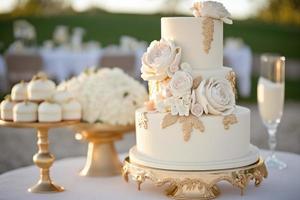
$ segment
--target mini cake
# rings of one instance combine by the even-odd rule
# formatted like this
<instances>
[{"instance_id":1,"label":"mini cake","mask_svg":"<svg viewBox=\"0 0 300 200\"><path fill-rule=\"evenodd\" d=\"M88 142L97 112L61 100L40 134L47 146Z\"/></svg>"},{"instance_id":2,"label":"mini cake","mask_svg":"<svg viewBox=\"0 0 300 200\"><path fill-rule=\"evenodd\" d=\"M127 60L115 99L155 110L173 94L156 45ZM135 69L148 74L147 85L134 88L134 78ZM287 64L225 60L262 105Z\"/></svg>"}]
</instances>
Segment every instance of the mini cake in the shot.
<instances>
[{"instance_id":1,"label":"mini cake","mask_svg":"<svg viewBox=\"0 0 300 200\"><path fill-rule=\"evenodd\" d=\"M52 98L54 102L61 104L65 103L72 99L72 95L66 90L59 90L57 91L56 91Z\"/></svg>"},{"instance_id":2,"label":"mini cake","mask_svg":"<svg viewBox=\"0 0 300 200\"><path fill-rule=\"evenodd\" d=\"M13 121L16 122L33 122L37 121L37 113L38 105L35 103L27 101L25 101L16 104L13 109Z\"/></svg>"},{"instance_id":3,"label":"mini cake","mask_svg":"<svg viewBox=\"0 0 300 200\"><path fill-rule=\"evenodd\" d=\"M13 86L12 90L11 91L11 99L14 101L23 101L27 99L27 86L28 84L26 82L22 81L21 82Z\"/></svg>"},{"instance_id":4,"label":"mini cake","mask_svg":"<svg viewBox=\"0 0 300 200\"><path fill-rule=\"evenodd\" d=\"M81 105L77 100L73 99L63 104L62 105L62 119L65 120L80 120L81 118Z\"/></svg>"},{"instance_id":5,"label":"mini cake","mask_svg":"<svg viewBox=\"0 0 300 200\"><path fill-rule=\"evenodd\" d=\"M1 103L1 118L2 120L11 121L13 120L13 108L15 104L11 99L10 95L7 95L3 101Z\"/></svg>"},{"instance_id":6,"label":"mini cake","mask_svg":"<svg viewBox=\"0 0 300 200\"><path fill-rule=\"evenodd\" d=\"M51 98L55 92L56 85L55 84L53 81L47 79L47 75L41 73L37 75L33 77L33 78L29 83L27 89L28 95L28 99L32 101L40 101L47 100Z\"/></svg>"},{"instance_id":7,"label":"mini cake","mask_svg":"<svg viewBox=\"0 0 300 200\"><path fill-rule=\"evenodd\" d=\"M58 122L62 120L62 110L60 105L49 101L45 101L39 105L38 112L38 118L39 122Z\"/></svg>"}]
</instances>

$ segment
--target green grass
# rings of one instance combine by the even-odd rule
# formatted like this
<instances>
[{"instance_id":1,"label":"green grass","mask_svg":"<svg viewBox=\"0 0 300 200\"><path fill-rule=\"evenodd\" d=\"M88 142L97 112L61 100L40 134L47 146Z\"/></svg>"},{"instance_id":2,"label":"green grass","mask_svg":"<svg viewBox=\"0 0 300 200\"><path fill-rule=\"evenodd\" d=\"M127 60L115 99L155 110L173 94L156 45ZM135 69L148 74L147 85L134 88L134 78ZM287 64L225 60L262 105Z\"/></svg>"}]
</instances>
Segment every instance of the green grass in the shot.
<instances>
[{"instance_id":1,"label":"green grass","mask_svg":"<svg viewBox=\"0 0 300 200\"><path fill-rule=\"evenodd\" d=\"M52 37L52 33L56 25L64 24L70 27L80 26L83 27L87 30L87 35L85 36L85 40L89 40L91 39L100 41L104 46L111 43L117 43L121 35L130 35L149 42L160 37L160 15L145 15L123 14L95 13L91 14L85 13L84 14L72 15L64 15L47 17L43 16L38 17L34 16L25 18L35 26L37 30L38 44L41 44L45 39L49 39ZM300 27L295 27L271 24L267 24L252 20L245 21L235 21L233 25L225 25L224 30L225 37L242 37L246 43L250 45L253 51L257 53L264 52L276 52L289 57L300 58ZM13 41L12 22L17 18L7 18L5 19L0 19L0 40L4 45L2 51Z\"/></svg>"}]
</instances>

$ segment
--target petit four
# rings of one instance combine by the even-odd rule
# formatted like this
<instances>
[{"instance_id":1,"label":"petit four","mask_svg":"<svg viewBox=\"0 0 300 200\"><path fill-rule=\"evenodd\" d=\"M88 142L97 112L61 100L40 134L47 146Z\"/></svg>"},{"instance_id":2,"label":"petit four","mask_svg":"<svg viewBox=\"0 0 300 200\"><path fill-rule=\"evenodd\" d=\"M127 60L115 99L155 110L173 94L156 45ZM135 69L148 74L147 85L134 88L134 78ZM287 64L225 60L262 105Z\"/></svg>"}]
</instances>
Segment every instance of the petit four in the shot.
<instances>
[{"instance_id":1,"label":"petit four","mask_svg":"<svg viewBox=\"0 0 300 200\"><path fill-rule=\"evenodd\" d=\"M16 104L13 109L13 121L18 122L33 122L37 121L37 115L38 105L35 103L27 101L25 101Z\"/></svg>"},{"instance_id":2,"label":"petit four","mask_svg":"<svg viewBox=\"0 0 300 200\"><path fill-rule=\"evenodd\" d=\"M11 99L14 101L23 101L27 99L27 86L28 84L26 82L22 81L21 82L13 86L12 90L11 91Z\"/></svg>"},{"instance_id":3,"label":"petit four","mask_svg":"<svg viewBox=\"0 0 300 200\"><path fill-rule=\"evenodd\" d=\"M60 105L56 103L48 101L47 101L40 103L38 110L38 118L39 122L57 122L62 120L62 110Z\"/></svg>"}]
</instances>

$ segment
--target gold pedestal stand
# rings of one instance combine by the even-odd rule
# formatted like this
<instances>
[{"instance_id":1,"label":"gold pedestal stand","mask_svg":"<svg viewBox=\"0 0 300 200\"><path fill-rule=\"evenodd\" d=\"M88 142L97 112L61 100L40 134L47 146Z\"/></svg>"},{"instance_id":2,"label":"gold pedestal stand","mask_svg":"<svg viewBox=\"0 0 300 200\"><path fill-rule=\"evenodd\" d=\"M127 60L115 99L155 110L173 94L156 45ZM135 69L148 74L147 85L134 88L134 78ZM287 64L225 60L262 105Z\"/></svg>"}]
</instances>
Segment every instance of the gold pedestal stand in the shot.
<instances>
[{"instance_id":1,"label":"gold pedestal stand","mask_svg":"<svg viewBox=\"0 0 300 200\"><path fill-rule=\"evenodd\" d=\"M40 169L40 178L37 184L27 190L30 192L35 193L43 193L60 192L64 191L64 188L53 183L50 176L50 168L54 162L55 158L49 151L48 131L50 128L54 128L66 126L75 125L79 121L67 121L51 123L28 123L14 122L4 121L0 120L0 126L3 126L17 128L33 128L37 129L37 134L38 142L37 140L38 151L33 157L33 161Z\"/></svg>"},{"instance_id":2,"label":"gold pedestal stand","mask_svg":"<svg viewBox=\"0 0 300 200\"><path fill-rule=\"evenodd\" d=\"M95 177L100 176L112 176L121 174L122 167L122 163L120 161L113 142L122 139L124 133L134 130L134 125L122 126L117 126L97 123L95 124L82 123L75 127L74 128L81 133L76 135L76 139L84 139L88 141L88 149L86 161L84 168L81 170L80 175L83 176Z\"/></svg>"},{"instance_id":3,"label":"gold pedestal stand","mask_svg":"<svg viewBox=\"0 0 300 200\"><path fill-rule=\"evenodd\" d=\"M241 196L251 179L254 180L255 185L258 186L262 182L263 178L266 178L268 174L264 161L260 158L256 163L248 166L230 169L207 171L209 170L201 171L188 171L166 170L147 167L129 162L130 161L128 156L124 161L123 172L123 176L128 183L129 175L133 180L137 182L139 191L142 183L148 179L157 186L169 185L166 191L167 196L177 199L211 199L215 198L221 193L217 183L221 181L226 181L230 183L235 187L238 187L241 191Z\"/></svg>"}]
</instances>

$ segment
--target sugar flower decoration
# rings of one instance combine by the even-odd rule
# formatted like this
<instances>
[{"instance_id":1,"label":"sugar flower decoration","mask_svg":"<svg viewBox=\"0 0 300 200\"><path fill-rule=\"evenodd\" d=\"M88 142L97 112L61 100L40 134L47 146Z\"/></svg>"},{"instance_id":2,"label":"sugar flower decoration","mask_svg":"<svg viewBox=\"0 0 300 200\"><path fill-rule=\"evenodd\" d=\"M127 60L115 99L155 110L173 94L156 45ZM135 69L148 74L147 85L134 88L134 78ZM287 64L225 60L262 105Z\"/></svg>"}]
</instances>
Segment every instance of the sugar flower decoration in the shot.
<instances>
[{"instance_id":1,"label":"sugar flower decoration","mask_svg":"<svg viewBox=\"0 0 300 200\"><path fill-rule=\"evenodd\" d=\"M218 2L212 1L205 1L201 2L196 2L194 3L192 8L191 9L195 17L210 17L210 18L222 20L224 23L228 24L232 24L231 14L228 11L223 5L223 4Z\"/></svg>"}]
</instances>

